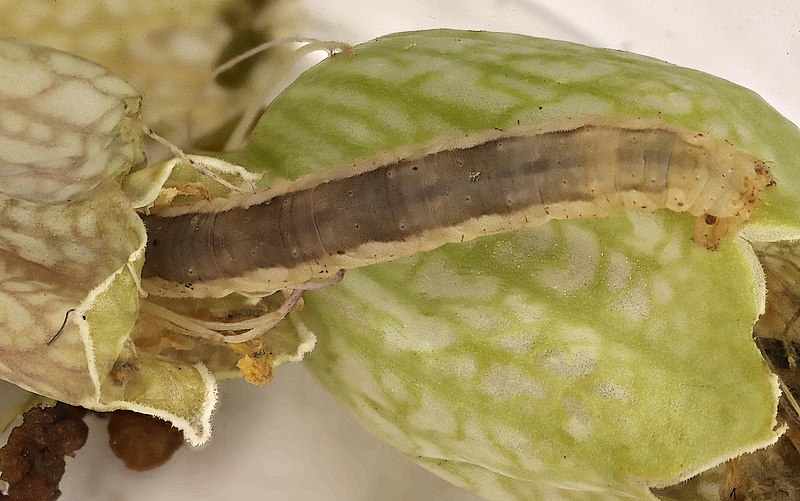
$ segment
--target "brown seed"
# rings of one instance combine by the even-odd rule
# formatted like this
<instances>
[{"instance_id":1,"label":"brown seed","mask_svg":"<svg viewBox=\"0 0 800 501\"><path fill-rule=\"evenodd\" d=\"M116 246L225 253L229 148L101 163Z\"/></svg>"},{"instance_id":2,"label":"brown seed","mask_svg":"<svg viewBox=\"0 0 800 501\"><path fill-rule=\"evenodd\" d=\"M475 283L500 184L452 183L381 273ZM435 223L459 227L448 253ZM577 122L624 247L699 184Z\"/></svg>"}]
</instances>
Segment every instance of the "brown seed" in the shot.
<instances>
[{"instance_id":1,"label":"brown seed","mask_svg":"<svg viewBox=\"0 0 800 501\"><path fill-rule=\"evenodd\" d=\"M155 468L165 463L173 454L183 442L183 436L180 430L174 427L169 423L157 418L129 411L115 411L111 415L108 425L110 447L116 456L120 458L130 470L143 471Z\"/></svg>"},{"instance_id":2,"label":"brown seed","mask_svg":"<svg viewBox=\"0 0 800 501\"><path fill-rule=\"evenodd\" d=\"M66 466L64 456L73 456L76 450L83 446L87 438L88 428L83 421L85 410L58 403L53 407L32 407L23 416L23 422L12 430L6 445L0 449L0 478L9 484L7 496L0 495L2 499L22 501L47 501L56 498L60 492L58 486Z\"/></svg>"}]
</instances>

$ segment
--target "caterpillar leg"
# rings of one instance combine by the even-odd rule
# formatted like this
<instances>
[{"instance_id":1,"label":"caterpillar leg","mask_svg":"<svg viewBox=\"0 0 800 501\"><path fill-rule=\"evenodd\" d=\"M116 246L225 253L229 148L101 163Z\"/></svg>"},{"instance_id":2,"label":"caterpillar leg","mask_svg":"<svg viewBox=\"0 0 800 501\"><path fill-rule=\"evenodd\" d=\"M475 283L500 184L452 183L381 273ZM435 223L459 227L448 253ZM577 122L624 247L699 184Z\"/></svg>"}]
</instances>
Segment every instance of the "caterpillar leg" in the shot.
<instances>
[{"instance_id":1,"label":"caterpillar leg","mask_svg":"<svg viewBox=\"0 0 800 501\"><path fill-rule=\"evenodd\" d=\"M220 171L244 172L243 178L254 177L240 166L212 157L206 157L195 155L188 155L176 145L156 133L149 127L143 125L142 129L145 134L160 144L168 148L176 157L202 174L210 179L227 188L232 192L237 193L241 193L245 191L242 187L234 185L217 173Z\"/></svg>"},{"instance_id":2,"label":"caterpillar leg","mask_svg":"<svg viewBox=\"0 0 800 501\"><path fill-rule=\"evenodd\" d=\"M704 214L696 218L693 239L696 244L710 250L716 250L721 239L731 231L743 223L744 219L740 217L720 217L710 214Z\"/></svg>"},{"instance_id":3,"label":"caterpillar leg","mask_svg":"<svg viewBox=\"0 0 800 501\"><path fill-rule=\"evenodd\" d=\"M171 330L175 330L189 336L199 338L218 343L244 343L260 337L268 332L287 316L302 299L303 295L306 291L322 289L338 284L344 278L344 270L340 270L331 280L324 282L308 282L300 285L290 293L276 310L249 319L229 322L210 321L193 318L184 314L176 312L147 300L141 300L141 311L151 316L159 323Z\"/></svg>"}]
</instances>

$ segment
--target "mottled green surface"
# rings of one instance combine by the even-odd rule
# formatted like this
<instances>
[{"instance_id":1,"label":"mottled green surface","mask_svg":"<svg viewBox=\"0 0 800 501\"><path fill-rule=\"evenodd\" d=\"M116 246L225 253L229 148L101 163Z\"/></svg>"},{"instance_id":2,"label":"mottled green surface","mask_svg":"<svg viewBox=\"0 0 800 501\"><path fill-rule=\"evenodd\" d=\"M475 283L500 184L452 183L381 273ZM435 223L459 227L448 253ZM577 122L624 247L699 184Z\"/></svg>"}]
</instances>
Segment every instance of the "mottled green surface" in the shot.
<instances>
[{"instance_id":1,"label":"mottled green surface","mask_svg":"<svg viewBox=\"0 0 800 501\"><path fill-rule=\"evenodd\" d=\"M651 498L647 485L668 484L775 438L772 429L777 397L774 378L767 372L751 339L751 329L763 302L761 273L747 244L732 236L715 253L700 249L690 241L692 218L663 211L652 215L622 214L603 220L551 223L543 227L446 247L402 261L350 271L341 285L308 295L302 318L321 340L309 363L315 373L377 435L438 474L491 499L528 499ZM392 35L357 47L353 58L338 55L307 72L272 104L257 128L256 138L237 158L268 171L267 179L292 177L400 146L425 142L442 135L587 115L654 116L683 127L706 131L770 162L779 181L753 219L797 231L797 203L789 173L797 158L798 130L751 92L719 79L631 54L506 34L435 31Z\"/></svg>"},{"instance_id":2,"label":"mottled green surface","mask_svg":"<svg viewBox=\"0 0 800 501\"><path fill-rule=\"evenodd\" d=\"M675 217L659 222L636 216L621 215L599 223L555 223L537 230L447 247L407 260L350 273L342 286L310 296L303 316L321 341L309 360L317 376L349 405L380 436L429 467L453 476L486 497L528 499L560 485L643 494L635 480L663 484L749 443L765 441L774 420L773 387L750 340L750 326L755 314L749 266L732 243L713 254L698 249L686 238L688 227ZM476 481L462 463L479 465L497 475L498 486Z\"/></svg>"},{"instance_id":3,"label":"mottled green surface","mask_svg":"<svg viewBox=\"0 0 800 501\"><path fill-rule=\"evenodd\" d=\"M270 107L267 118L258 125L254 139L242 153L245 164L277 176L291 177L403 145L426 142L443 134L546 123L559 118L599 115L612 116L656 117L687 129L706 132L766 161L778 180L778 188L768 191L751 221L761 229L780 227L800 239L800 177L792 175L800 166L800 131L752 91L705 73L676 66L635 54L510 34L437 30L424 33L403 33L386 36L356 48L354 57L339 54L304 73L301 82L288 88Z\"/></svg>"},{"instance_id":4,"label":"mottled green surface","mask_svg":"<svg viewBox=\"0 0 800 501\"><path fill-rule=\"evenodd\" d=\"M724 464L707 471L681 484L654 491L658 498L663 501L720 501L722 490L719 488L724 484L727 472L727 465Z\"/></svg>"}]
</instances>

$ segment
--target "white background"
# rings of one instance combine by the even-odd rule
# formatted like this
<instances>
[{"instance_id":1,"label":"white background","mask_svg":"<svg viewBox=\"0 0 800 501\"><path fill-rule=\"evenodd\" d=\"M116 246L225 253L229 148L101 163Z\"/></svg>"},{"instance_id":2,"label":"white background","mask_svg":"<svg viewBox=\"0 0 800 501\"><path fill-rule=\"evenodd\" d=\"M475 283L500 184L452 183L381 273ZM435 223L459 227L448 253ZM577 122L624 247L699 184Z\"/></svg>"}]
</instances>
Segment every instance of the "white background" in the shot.
<instances>
[{"instance_id":1,"label":"white background","mask_svg":"<svg viewBox=\"0 0 800 501\"><path fill-rule=\"evenodd\" d=\"M300 366L279 368L274 382L261 389L239 382L223 385L211 443L201 450L182 448L168 465L148 473L128 472L108 450L104 422L94 421L88 444L67 465L67 474L62 484L63 500L241 500L437 500L474 500L472 496L446 484L368 435ZM800 4L797 0L733 1L674 0L655 2L636 0L404 0L306 0L315 27L300 35L358 43L389 32L444 27L507 31L634 51L718 75L753 89L794 122L800 124Z\"/></svg>"}]
</instances>

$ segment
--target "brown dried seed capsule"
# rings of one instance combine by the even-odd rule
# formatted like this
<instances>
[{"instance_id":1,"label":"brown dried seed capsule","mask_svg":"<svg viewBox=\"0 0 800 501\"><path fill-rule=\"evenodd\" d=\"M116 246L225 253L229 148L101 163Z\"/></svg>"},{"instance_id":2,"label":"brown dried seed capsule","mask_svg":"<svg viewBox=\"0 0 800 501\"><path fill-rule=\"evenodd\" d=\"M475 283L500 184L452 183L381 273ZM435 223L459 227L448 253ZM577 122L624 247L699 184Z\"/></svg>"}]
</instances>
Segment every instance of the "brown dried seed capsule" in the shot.
<instances>
[{"instance_id":1,"label":"brown dried seed capsule","mask_svg":"<svg viewBox=\"0 0 800 501\"><path fill-rule=\"evenodd\" d=\"M76 450L85 444L88 433L88 427L82 420L85 410L58 403L52 408L32 407L23 416L23 423L12 430L7 443L0 451L0 479L9 483L8 494L3 499L26 501L48 501L57 497L60 493L58 485L65 470L65 455L73 456Z\"/></svg>"},{"instance_id":2,"label":"brown dried seed capsule","mask_svg":"<svg viewBox=\"0 0 800 501\"><path fill-rule=\"evenodd\" d=\"M165 463L180 446L183 442L183 436L180 430L175 428L169 423L157 418L129 411L115 411L111 415L108 425L110 447L116 456L120 458L130 470L143 471L155 468Z\"/></svg>"}]
</instances>

